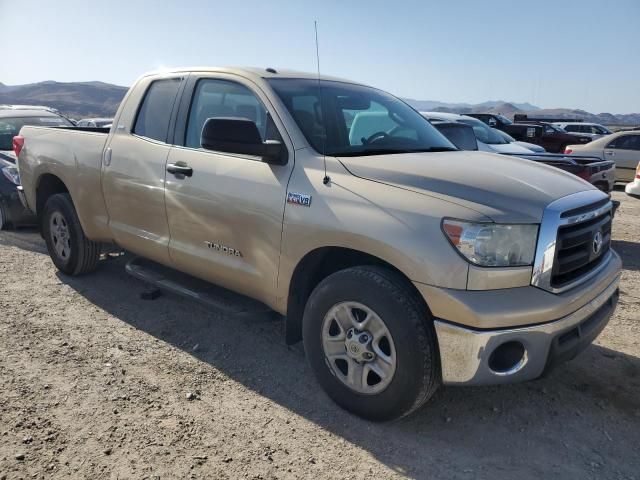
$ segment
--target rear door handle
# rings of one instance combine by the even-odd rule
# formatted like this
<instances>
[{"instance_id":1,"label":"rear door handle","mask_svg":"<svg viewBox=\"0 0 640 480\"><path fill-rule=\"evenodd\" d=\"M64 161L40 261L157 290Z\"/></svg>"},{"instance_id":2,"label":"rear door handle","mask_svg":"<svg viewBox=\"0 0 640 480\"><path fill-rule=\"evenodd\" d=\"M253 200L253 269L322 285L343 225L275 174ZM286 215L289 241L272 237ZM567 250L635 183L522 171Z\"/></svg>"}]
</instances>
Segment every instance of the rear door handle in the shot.
<instances>
[{"instance_id":1,"label":"rear door handle","mask_svg":"<svg viewBox=\"0 0 640 480\"><path fill-rule=\"evenodd\" d=\"M183 163L177 163L175 164L168 164L166 170L170 173L176 175L182 175L190 177L193 175L193 169L187 165Z\"/></svg>"}]
</instances>

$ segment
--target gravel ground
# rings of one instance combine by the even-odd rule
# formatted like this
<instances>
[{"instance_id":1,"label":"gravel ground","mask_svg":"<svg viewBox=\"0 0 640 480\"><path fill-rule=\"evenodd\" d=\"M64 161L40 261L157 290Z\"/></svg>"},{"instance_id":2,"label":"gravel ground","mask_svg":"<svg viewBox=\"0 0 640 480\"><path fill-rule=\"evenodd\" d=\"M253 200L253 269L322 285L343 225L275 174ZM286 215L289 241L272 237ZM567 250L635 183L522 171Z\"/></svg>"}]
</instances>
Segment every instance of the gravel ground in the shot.
<instances>
[{"instance_id":1,"label":"gravel ground","mask_svg":"<svg viewBox=\"0 0 640 480\"><path fill-rule=\"evenodd\" d=\"M124 273L124 258L106 261L96 274L72 279L56 272L37 233L26 231L0 233L0 479L29 478L296 478L563 478L640 479L640 202L618 191L613 195L623 202L614 224L614 247L624 258L620 306L609 325L591 348L544 379L518 385L476 388L442 388L422 410L398 422L374 425L339 410L316 385L299 345L288 349L282 338L282 323L267 317L238 318L218 314L186 300L166 294L152 301L139 298L146 286Z\"/></svg>"}]
</instances>

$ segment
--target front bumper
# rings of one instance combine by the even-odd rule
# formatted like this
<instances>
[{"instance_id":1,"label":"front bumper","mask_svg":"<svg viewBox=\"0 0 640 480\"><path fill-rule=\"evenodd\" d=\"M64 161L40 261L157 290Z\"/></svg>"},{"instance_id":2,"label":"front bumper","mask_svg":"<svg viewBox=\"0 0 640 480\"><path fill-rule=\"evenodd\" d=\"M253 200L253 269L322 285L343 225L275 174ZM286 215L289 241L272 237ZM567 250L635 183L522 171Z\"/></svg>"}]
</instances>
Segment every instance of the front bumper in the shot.
<instances>
[{"instance_id":1,"label":"front bumper","mask_svg":"<svg viewBox=\"0 0 640 480\"><path fill-rule=\"evenodd\" d=\"M620 277L619 273L612 282L592 300L572 313L552 322L517 328L486 330L479 330L454 324L440 320L435 320L435 327L438 339L441 360L443 383L455 385L476 385L509 383L534 379L542 375L546 368L556 363L572 358L591 343L607 324L615 309L618 299L618 286ZM520 345L524 352L520 358L503 368L504 362L495 362L497 349L508 342L512 345ZM496 363L502 368L495 368Z\"/></svg>"}]
</instances>

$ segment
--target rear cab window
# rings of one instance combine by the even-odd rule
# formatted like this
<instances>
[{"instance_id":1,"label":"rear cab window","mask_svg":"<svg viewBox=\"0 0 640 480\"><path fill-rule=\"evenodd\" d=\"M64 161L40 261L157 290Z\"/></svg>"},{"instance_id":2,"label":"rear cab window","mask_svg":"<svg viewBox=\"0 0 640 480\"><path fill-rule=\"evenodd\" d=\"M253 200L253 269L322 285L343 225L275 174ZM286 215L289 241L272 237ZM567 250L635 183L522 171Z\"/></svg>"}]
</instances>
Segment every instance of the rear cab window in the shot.
<instances>
[{"instance_id":1,"label":"rear cab window","mask_svg":"<svg viewBox=\"0 0 640 480\"><path fill-rule=\"evenodd\" d=\"M171 78L153 81L146 91L145 96L139 109L133 130L133 134L166 143L171 117L178 92L182 82L182 78Z\"/></svg>"}]
</instances>

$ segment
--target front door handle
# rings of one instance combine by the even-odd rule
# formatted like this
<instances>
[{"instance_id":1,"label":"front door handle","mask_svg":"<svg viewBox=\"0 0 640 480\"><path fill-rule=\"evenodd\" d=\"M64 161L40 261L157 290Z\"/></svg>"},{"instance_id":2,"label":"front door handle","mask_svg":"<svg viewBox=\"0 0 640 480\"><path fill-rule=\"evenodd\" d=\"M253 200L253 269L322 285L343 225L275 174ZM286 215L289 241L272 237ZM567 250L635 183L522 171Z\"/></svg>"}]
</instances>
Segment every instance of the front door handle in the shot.
<instances>
[{"instance_id":1,"label":"front door handle","mask_svg":"<svg viewBox=\"0 0 640 480\"><path fill-rule=\"evenodd\" d=\"M191 177L193 174L193 169L186 164L182 163L183 162L179 162L174 164L168 164L166 170L170 173L176 175L181 175Z\"/></svg>"},{"instance_id":2,"label":"front door handle","mask_svg":"<svg viewBox=\"0 0 640 480\"><path fill-rule=\"evenodd\" d=\"M612 156L616 153L613 151L605 151L605 154Z\"/></svg>"}]
</instances>

